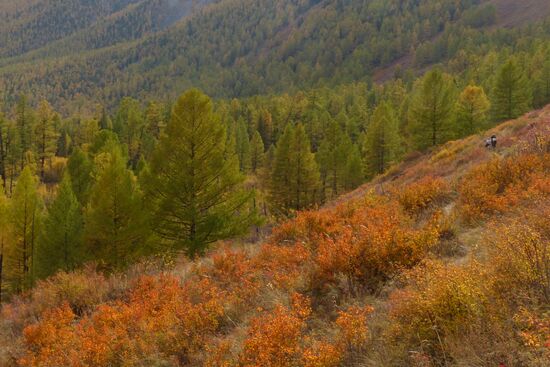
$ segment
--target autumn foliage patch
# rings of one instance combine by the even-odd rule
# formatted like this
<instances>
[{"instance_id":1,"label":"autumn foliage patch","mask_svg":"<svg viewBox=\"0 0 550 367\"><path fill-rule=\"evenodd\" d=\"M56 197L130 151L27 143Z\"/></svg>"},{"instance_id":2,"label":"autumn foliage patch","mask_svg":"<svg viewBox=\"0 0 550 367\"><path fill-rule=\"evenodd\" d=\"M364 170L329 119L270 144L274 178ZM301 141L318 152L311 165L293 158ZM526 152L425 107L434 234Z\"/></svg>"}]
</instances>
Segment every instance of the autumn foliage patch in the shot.
<instances>
[{"instance_id":1,"label":"autumn foliage patch","mask_svg":"<svg viewBox=\"0 0 550 367\"><path fill-rule=\"evenodd\" d=\"M550 193L550 183L547 175L550 170L550 154L523 154L513 157L495 159L485 164L475 167L463 179L459 188L461 213L466 220L470 222L486 218L492 214L505 212L525 199L531 199L536 196L547 197Z\"/></svg>"}]
</instances>

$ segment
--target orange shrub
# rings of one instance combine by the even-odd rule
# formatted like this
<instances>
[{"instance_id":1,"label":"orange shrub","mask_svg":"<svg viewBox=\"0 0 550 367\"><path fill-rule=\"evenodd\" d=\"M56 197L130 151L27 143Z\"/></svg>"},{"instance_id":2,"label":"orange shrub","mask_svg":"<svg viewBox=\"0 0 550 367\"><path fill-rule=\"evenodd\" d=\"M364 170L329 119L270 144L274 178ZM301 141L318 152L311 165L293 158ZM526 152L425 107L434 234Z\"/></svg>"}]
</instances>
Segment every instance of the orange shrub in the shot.
<instances>
[{"instance_id":1,"label":"orange shrub","mask_svg":"<svg viewBox=\"0 0 550 367\"><path fill-rule=\"evenodd\" d=\"M240 365L247 367L278 367L293 366L297 364L301 357L301 340L306 325L305 321L309 317L311 310L306 299L299 295L295 295L291 309L278 305L273 312L263 315L257 317L252 320L247 339L243 342L243 350L240 357Z\"/></svg>"},{"instance_id":2,"label":"orange shrub","mask_svg":"<svg viewBox=\"0 0 550 367\"><path fill-rule=\"evenodd\" d=\"M27 345L31 346L33 351L18 361L21 366L37 366L52 367L69 365L74 366L78 365L77 337L74 333L72 325L75 315L67 303L65 303L59 307L45 312L40 323L26 327L23 333Z\"/></svg>"},{"instance_id":3,"label":"orange shrub","mask_svg":"<svg viewBox=\"0 0 550 367\"><path fill-rule=\"evenodd\" d=\"M297 244L293 246L280 246L268 244L262 246L261 250L253 260L254 266L262 271L265 281L278 287L284 289L291 291L298 286L304 271L304 267L310 259L310 252L301 244Z\"/></svg>"},{"instance_id":4,"label":"orange shrub","mask_svg":"<svg viewBox=\"0 0 550 367\"><path fill-rule=\"evenodd\" d=\"M148 357L155 355L178 359L184 361L191 355L204 348L210 336L217 331L224 311L221 303L225 295L207 280L182 285L176 278L164 275L156 277L145 276L140 279L127 296L127 300L99 306L91 315L74 322L74 315L67 305L48 313L37 323L29 326L24 330L26 353L18 362L23 366L73 366L134 365Z\"/></svg>"},{"instance_id":5,"label":"orange shrub","mask_svg":"<svg viewBox=\"0 0 550 367\"><path fill-rule=\"evenodd\" d=\"M470 222L485 218L491 214L504 212L525 199L532 199L537 196L547 195L547 182L542 178L550 173L550 154L522 154L517 156L501 159L496 159L490 162L476 167L465 176L459 188L461 213L466 220ZM535 191L539 187L542 191Z\"/></svg>"},{"instance_id":6,"label":"orange shrub","mask_svg":"<svg viewBox=\"0 0 550 367\"><path fill-rule=\"evenodd\" d=\"M212 255L212 266L204 266L196 270L201 276L206 276L215 281L217 285L240 299L247 304L254 300L255 297L259 295L261 283L261 275L250 256L244 250L224 248L220 251Z\"/></svg>"},{"instance_id":7,"label":"orange shrub","mask_svg":"<svg viewBox=\"0 0 550 367\"><path fill-rule=\"evenodd\" d=\"M316 266L313 276L313 283L320 285L337 281L339 275L344 275L348 283L349 290L353 291L357 286L375 289L383 282L389 279L403 269L412 267L423 259L430 248L437 243L439 235L436 226L430 223L421 229L414 229L411 222L402 212L396 202L364 207L356 209L348 220L342 224L338 233L333 234L332 238L326 238L319 242L315 262Z\"/></svg>"},{"instance_id":8,"label":"orange shrub","mask_svg":"<svg viewBox=\"0 0 550 367\"><path fill-rule=\"evenodd\" d=\"M521 216L500 221L489 226L484 241L488 249L490 266L495 275L495 286L499 294L506 295L511 299L535 299L543 303L550 304L550 205L541 203L532 209L524 208Z\"/></svg>"},{"instance_id":9,"label":"orange shrub","mask_svg":"<svg viewBox=\"0 0 550 367\"><path fill-rule=\"evenodd\" d=\"M548 358L550 358L550 312L542 313L534 312L526 308L522 307L514 317L514 321L519 328L519 334L525 346L531 349L539 350Z\"/></svg>"},{"instance_id":10,"label":"orange shrub","mask_svg":"<svg viewBox=\"0 0 550 367\"><path fill-rule=\"evenodd\" d=\"M445 353L445 339L451 335L457 335L467 330L479 320L487 316L488 292L484 285L483 275L483 268L476 264L464 266L445 265L441 263L430 261L408 273L406 277L408 284L405 288L393 292L390 297L390 318L393 324L389 331L393 337L402 341L406 340L410 347L427 352L434 358L441 358Z\"/></svg>"},{"instance_id":11,"label":"orange shrub","mask_svg":"<svg viewBox=\"0 0 550 367\"><path fill-rule=\"evenodd\" d=\"M354 306L345 311L340 311L336 323L339 329L340 334L340 338L339 342L349 350L353 350L362 349L365 345L368 339L367 317L373 310L371 306L361 307Z\"/></svg>"},{"instance_id":12,"label":"orange shrub","mask_svg":"<svg viewBox=\"0 0 550 367\"><path fill-rule=\"evenodd\" d=\"M317 343L311 347L304 350L302 357L303 361L302 362L304 367L336 367L340 365L342 358L342 353L341 349L337 346L327 343L321 342Z\"/></svg>"},{"instance_id":13,"label":"orange shrub","mask_svg":"<svg viewBox=\"0 0 550 367\"><path fill-rule=\"evenodd\" d=\"M394 192L397 197L400 204L409 214L418 214L430 206L436 203L441 202L448 198L451 192L449 185L444 179L428 176L404 188L394 189Z\"/></svg>"},{"instance_id":14,"label":"orange shrub","mask_svg":"<svg viewBox=\"0 0 550 367\"><path fill-rule=\"evenodd\" d=\"M331 211L327 210L321 210L317 211L310 211L300 212L295 219L286 222L275 228L270 239L272 243L283 245L292 245L296 243L311 244L323 238L328 234L338 230L341 224L343 218L333 215Z\"/></svg>"},{"instance_id":15,"label":"orange shrub","mask_svg":"<svg viewBox=\"0 0 550 367\"><path fill-rule=\"evenodd\" d=\"M44 312L59 307L66 302L75 313L80 315L93 308L97 305L107 300L112 292L121 285L116 284L114 276L110 281L92 267L85 268L71 273L60 272L46 280L39 281L33 291L28 294L15 298L11 303L4 306L2 310L2 318L10 320L15 328L22 329L24 325L34 320Z\"/></svg>"}]
</instances>

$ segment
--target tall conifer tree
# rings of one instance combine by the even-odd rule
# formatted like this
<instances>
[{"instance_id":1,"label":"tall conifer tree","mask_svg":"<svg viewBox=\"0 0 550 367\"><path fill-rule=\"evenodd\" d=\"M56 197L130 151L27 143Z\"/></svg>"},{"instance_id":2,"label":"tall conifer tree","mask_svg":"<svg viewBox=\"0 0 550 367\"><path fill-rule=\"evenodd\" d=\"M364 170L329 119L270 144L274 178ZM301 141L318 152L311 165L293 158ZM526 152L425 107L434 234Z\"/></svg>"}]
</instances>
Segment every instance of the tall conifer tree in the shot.
<instances>
[{"instance_id":1,"label":"tall conifer tree","mask_svg":"<svg viewBox=\"0 0 550 367\"><path fill-rule=\"evenodd\" d=\"M416 148L421 150L439 145L452 137L452 122L451 118L454 105L454 89L450 77L438 69L434 69L426 74L417 87L414 93L410 111L411 111L410 117L411 123L410 128L414 142Z\"/></svg>"},{"instance_id":2,"label":"tall conifer tree","mask_svg":"<svg viewBox=\"0 0 550 367\"><path fill-rule=\"evenodd\" d=\"M10 231L9 202L5 195L4 188L0 182L0 305L2 302L2 298L4 293L5 281L5 264L6 256L5 256L8 246L8 242L11 237L9 231Z\"/></svg>"},{"instance_id":3,"label":"tall conifer tree","mask_svg":"<svg viewBox=\"0 0 550 367\"><path fill-rule=\"evenodd\" d=\"M90 192L90 198L85 217L85 235L88 251L96 259L100 259L108 265L118 268L125 265L144 249L148 234L147 217L144 210L142 196L137 180L132 171L126 167L126 159L119 148L115 146L109 152L103 153L96 157L99 167L96 180Z\"/></svg>"},{"instance_id":4,"label":"tall conifer tree","mask_svg":"<svg viewBox=\"0 0 550 367\"><path fill-rule=\"evenodd\" d=\"M399 123L395 115L393 108L389 102L382 102L376 109L371 123L367 130L364 149L365 155L365 164L367 176L371 176L385 172L387 168L398 160L402 151L402 141L399 132Z\"/></svg>"},{"instance_id":5,"label":"tall conifer tree","mask_svg":"<svg viewBox=\"0 0 550 367\"><path fill-rule=\"evenodd\" d=\"M495 83L494 92L494 115L497 120L507 120L516 118L528 111L531 105L532 97L532 92L527 77L520 67L515 58L511 58L499 69Z\"/></svg>"},{"instance_id":6,"label":"tall conifer tree","mask_svg":"<svg viewBox=\"0 0 550 367\"><path fill-rule=\"evenodd\" d=\"M467 136L478 132L482 130L486 127L487 119L487 113L490 108L490 103L484 91L481 87L471 85L466 87L459 97L457 102L456 111L457 127L456 125L457 132L459 137Z\"/></svg>"},{"instance_id":7,"label":"tall conifer tree","mask_svg":"<svg viewBox=\"0 0 550 367\"><path fill-rule=\"evenodd\" d=\"M46 160L50 159L54 156L56 151L57 133L54 125L55 113L48 102L44 100L40 104L38 110L36 124L34 130L35 136L34 140L36 143L36 150L38 155L40 176L44 180L45 164Z\"/></svg>"},{"instance_id":8,"label":"tall conifer tree","mask_svg":"<svg viewBox=\"0 0 550 367\"><path fill-rule=\"evenodd\" d=\"M27 165L21 173L17 181L11 201L10 210L10 216L12 231L12 243L9 250L8 259L12 273L10 275L14 292L30 288L34 281L34 264L37 238L40 232L40 228L42 209L42 202L40 197L37 192L38 178L33 174L33 170Z\"/></svg>"},{"instance_id":9,"label":"tall conifer tree","mask_svg":"<svg viewBox=\"0 0 550 367\"><path fill-rule=\"evenodd\" d=\"M174 249L185 250L188 255L193 257L204 253L211 243L241 233L246 230L255 218L255 214L248 208L253 193L245 192L241 186L244 178L239 172L239 161L232 149L226 149L226 130L219 118L213 112L211 99L197 90L191 90L180 97L174 107L170 121L166 128L166 134L162 137L154 153L150 166L150 171L146 178L148 199L151 203L154 227L158 234L170 243Z\"/></svg>"},{"instance_id":10,"label":"tall conifer tree","mask_svg":"<svg viewBox=\"0 0 550 367\"><path fill-rule=\"evenodd\" d=\"M77 265L81 264L84 258L82 243L82 237L84 225L81 206L73 192L70 177L66 172L59 186L56 198L48 209L47 214L44 220L43 229L37 252L37 262L38 264L37 275L43 278L51 275L60 270L68 271L74 270Z\"/></svg>"}]
</instances>

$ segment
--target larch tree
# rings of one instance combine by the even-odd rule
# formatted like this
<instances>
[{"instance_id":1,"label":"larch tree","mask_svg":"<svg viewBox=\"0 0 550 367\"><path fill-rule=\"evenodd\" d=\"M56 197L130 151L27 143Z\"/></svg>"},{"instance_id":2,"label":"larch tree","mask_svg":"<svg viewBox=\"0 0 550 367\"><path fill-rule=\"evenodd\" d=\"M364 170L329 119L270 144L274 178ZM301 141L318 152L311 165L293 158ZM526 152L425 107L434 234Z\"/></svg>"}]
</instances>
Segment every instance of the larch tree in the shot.
<instances>
[{"instance_id":1,"label":"larch tree","mask_svg":"<svg viewBox=\"0 0 550 367\"><path fill-rule=\"evenodd\" d=\"M16 125L14 122L8 121L4 133L3 143L5 155L5 167L6 181L5 190L9 193L13 192L14 181L21 168L20 164L21 158L21 151L20 136Z\"/></svg>"},{"instance_id":2,"label":"larch tree","mask_svg":"<svg viewBox=\"0 0 550 367\"><path fill-rule=\"evenodd\" d=\"M2 303L2 299L5 286L5 282L4 281L5 277L4 272L5 256L8 246L8 242L11 237L9 232L10 232L9 202L5 194L4 188L0 182L0 304Z\"/></svg>"},{"instance_id":3,"label":"larch tree","mask_svg":"<svg viewBox=\"0 0 550 367\"><path fill-rule=\"evenodd\" d=\"M17 292L29 288L34 283L34 265L36 246L37 241L40 231L40 227L42 212L42 201L37 191L38 183L38 178L33 174L33 170L27 165L21 173L18 179L11 199L10 212L10 217L12 232L12 243L8 252L8 259L12 273L10 276L13 290Z\"/></svg>"},{"instance_id":4,"label":"larch tree","mask_svg":"<svg viewBox=\"0 0 550 367\"><path fill-rule=\"evenodd\" d=\"M290 165L289 169L290 177L291 209L299 210L310 207L316 203L319 185L319 169L314 155L311 151L311 146L303 125L299 123L294 129L289 151Z\"/></svg>"},{"instance_id":5,"label":"larch tree","mask_svg":"<svg viewBox=\"0 0 550 367\"><path fill-rule=\"evenodd\" d=\"M118 110L113 121L113 129L118 135L122 143L126 145L128 150L130 162L135 166L141 153L141 139L144 133L147 128L146 124L146 120L141 109L140 102L132 98L126 97L121 102Z\"/></svg>"},{"instance_id":6,"label":"larch tree","mask_svg":"<svg viewBox=\"0 0 550 367\"><path fill-rule=\"evenodd\" d=\"M260 134L256 129L250 143L251 168L252 174L256 174L259 169L263 166L265 159L265 150L264 143Z\"/></svg>"},{"instance_id":7,"label":"larch tree","mask_svg":"<svg viewBox=\"0 0 550 367\"><path fill-rule=\"evenodd\" d=\"M136 178L133 173L126 165L127 160L119 147L113 146L111 150L100 154L95 158L98 166L97 178L90 191L90 198L85 214L85 239L87 250L93 257L114 268L119 268L125 265L142 251L145 247L148 234L148 220L143 204L143 197Z\"/></svg>"},{"instance_id":8,"label":"larch tree","mask_svg":"<svg viewBox=\"0 0 550 367\"><path fill-rule=\"evenodd\" d=\"M73 192L70 177L67 172L60 183L56 197L48 209L45 217L37 250L37 262L39 265L37 271L37 275L42 278L48 277L59 270L68 271L74 270L77 266L81 264L84 258L82 243L82 237L84 225L81 206Z\"/></svg>"},{"instance_id":9,"label":"larch tree","mask_svg":"<svg viewBox=\"0 0 550 367\"><path fill-rule=\"evenodd\" d=\"M250 170L251 164L251 152L250 141L245 121L244 119L240 118L237 122L235 128L236 150L238 156L240 167L241 172L245 173Z\"/></svg>"},{"instance_id":10,"label":"larch tree","mask_svg":"<svg viewBox=\"0 0 550 367\"><path fill-rule=\"evenodd\" d=\"M532 93L528 78L523 71L515 58L511 58L498 70L493 93L493 107L495 119L499 121L513 119L528 111L531 106L532 98Z\"/></svg>"},{"instance_id":11,"label":"larch tree","mask_svg":"<svg viewBox=\"0 0 550 367\"><path fill-rule=\"evenodd\" d=\"M421 150L436 146L447 141L452 135L452 121L451 119L454 106L454 90L453 83L450 77L438 69L434 69L426 74L417 86L414 92L410 110L410 128L415 147Z\"/></svg>"},{"instance_id":12,"label":"larch tree","mask_svg":"<svg viewBox=\"0 0 550 367\"><path fill-rule=\"evenodd\" d=\"M291 163L291 156L290 149L293 141L294 129L291 124L288 123L283 133L280 137L274 150L273 159L271 166L270 185L270 199L273 209L285 212L291 209L291 189L290 191L291 173L290 169Z\"/></svg>"},{"instance_id":13,"label":"larch tree","mask_svg":"<svg viewBox=\"0 0 550 367\"><path fill-rule=\"evenodd\" d=\"M465 88L459 97L456 106L456 127L459 137L462 137L474 134L482 130L486 127L490 102L482 87L471 85Z\"/></svg>"},{"instance_id":14,"label":"larch tree","mask_svg":"<svg viewBox=\"0 0 550 367\"><path fill-rule=\"evenodd\" d=\"M352 144L349 138L343 131L339 123L335 120L331 120L328 124L328 126L324 133L324 137L321 142L316 158L320 167L321 186L321 191L323 199L336 197L343 185L345 166Z\"/></svg>"},{"instance_id":15,"label":"larch tree","mask_svg":"<svg viewBox=\"0 0 550 367\"><path fill-rule=\"evenodd\" d=\"M376 108L373 115L372 121L367 130L363 150L365 154L364 160L365 168L365 173L369 176L373 176L384 172L394 163L398 160L402 151L402 140L399 133L399 123L395 115L393 108L389 102L382 102Z\"/></svg>"},{"instance_id":16,"label":"larch tree","mask_svg":"<svg viewBox=\"0 0 550 367\"><path fill-rule=\"evenodd\" d=\"M145 177L148 201L151 205L153 227L161 238L166 240L174 250L183 250L191 257L203 254L211 243L245 232L256 218L255 212L249 208L254 193L245 191L242 186L245 177L239 173L239 161L233 149L226 149L226 130L219 117L213 113L212 103L209 97L197 90L190 90L179 98L173 109L171 118L153 154L148 175Z\"/></svg>"},{"instance_id":17,"label":"larch tree","mask_svg":"<svg viewBox=\"0 0 550 367\"><path fill-rule=\"evenodd\" d=\"M6 187L7 179L7 153L6 142L8 131L8 123L3 114L0 111L0 175L2 180L3 188Z\"/></svg>"},{"instance_id":18,"label":"larch tree","mask_svg":"<svg viewBox=\"0 0 550 367\"><path fill-rule=\"evenodd\" d=\"M349 154L345 163L345 168L343 180L344 188L347 191L352 190L356 188L364 182L364 174L363 163L360 151L356 144L352 144Z\"/></svg>"},{"instance_id":19,"label":"larch tree","mask_svg":"<svg viewBox=\"0 0 550 367\"><path fill-rule=\"evenodd\" d=\"M545 105L550 102L550 47L544 52L542 52L541 61L542 65L540 66L540 70L537 70L534 77L535 82L534 99L534 103L535 107L541 107Z\"/></svg>"},{"instance_id":20,"label":"larch tree","mask_svg":"<svg viewBox=\"0 0 550 367\"><path fill-rule=\"evenodd\" d=\"M18 141L19 145L19 155L20 153L19 161L20 169L22 170L26 163L26 154L33 149L33 130L35 119L33 112L28 103L26 96L22 95L19 99L16 106L16 126L19 137Z\"/></svg>"},{"instance_id":21,"label":"larch tree","mask_svg":"<svg viewBox=\"0 0 550 367\"><path fill-rule=\"evenodd\" d=\"M34 139L39 162L39 166L40 176L42 180L44 179L45 167L46 161L54 156L56 151L57 135L54 124L55 112L47 101L43 100L39 105L37 115L36 123L34 127Z\"/></svg>"},{"instance_id":22,"label":"larch tree","mask_svg":"<svg viewBox=\"0 0 550 367\"><path fill-rule=\"evenodd\" d=\"M69 174L73 192L82 206L86 206L88 199L89 191L93 181L92 173L93 165L90 161L87 154L79 148L76 148L68 159L67 166L67 170Z\"/></svg>"}]
</instances>

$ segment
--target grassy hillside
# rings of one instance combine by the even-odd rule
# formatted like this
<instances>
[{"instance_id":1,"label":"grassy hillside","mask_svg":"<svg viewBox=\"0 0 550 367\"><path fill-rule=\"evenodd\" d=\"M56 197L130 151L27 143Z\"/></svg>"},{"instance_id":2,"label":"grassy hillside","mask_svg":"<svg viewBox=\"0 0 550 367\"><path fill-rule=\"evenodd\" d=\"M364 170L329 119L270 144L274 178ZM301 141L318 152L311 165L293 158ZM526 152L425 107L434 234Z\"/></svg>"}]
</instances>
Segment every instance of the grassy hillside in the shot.
<instances>
[{"instance_id":1,"label":"grassy hillside","mask_svg":"<svg viewBox=\"0 0 550 367\"><path fill-rule=\"evenodd\" d=\"M486 6L483 0L360 1L312 0L305 1L223 0L207 6L193 16L175 24L164 32L149 34L159 29L156 17L148 18L152 24L143 21L139 11L159 1L141 2L132 6L134 12L110 15L108 24L99 23L53 45L14 59L0 60L0 74L7 104L13 102L16 95L30 91L39 96L57 95L56 106L69 104L79 98L86 97L111 103L126 95L142 98L153 96L173 97L191 86L198 87L214 97L235 97L295 90L322 85L331 85L369 79L375 69L389 65L412 52L425 43L430 43L453 23L468 28L493 24L489 17L487 24L477 16L478 5Z\"/></svg>"},{"instance_id":2,"label":"grassy hillside","mask_svg":"<svg viewBox=\"0 0 550 367\"><path fill-rule=\"evenodd\" d=\"M450 142L426 155L409 157L404 163L327 208L298 214L296 218L277 226L271 235L258 243L224 242L206 258L192 262L182 259L151 259L122 274L104 276L92 267L70 274L60 273L3 307L0 322L0 365L5 366L281 366L498 366L545 366L550 358L550 247L550 106L465 140ZM483 148L484 137L496 134L500 142L495 150Z\"/></svg>"}]
</instances>

